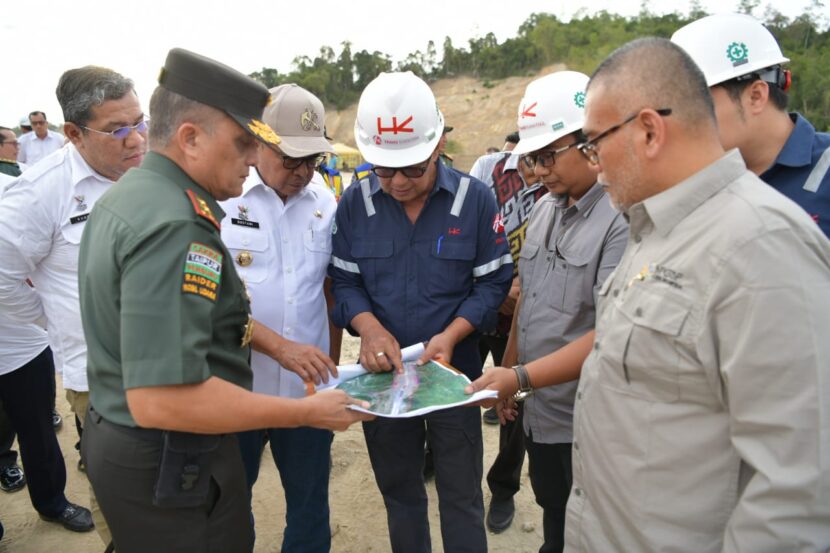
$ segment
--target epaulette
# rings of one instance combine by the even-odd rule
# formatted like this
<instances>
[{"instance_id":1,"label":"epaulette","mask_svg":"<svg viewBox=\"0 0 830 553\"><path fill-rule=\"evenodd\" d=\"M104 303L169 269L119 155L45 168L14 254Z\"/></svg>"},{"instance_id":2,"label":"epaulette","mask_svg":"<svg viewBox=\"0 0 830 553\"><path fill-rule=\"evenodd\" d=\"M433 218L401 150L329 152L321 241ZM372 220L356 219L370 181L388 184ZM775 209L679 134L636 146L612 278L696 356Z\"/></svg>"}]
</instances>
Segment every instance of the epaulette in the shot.
<instances>
[{"instance_id":1,"label":"epaulette","mask_svg":"<svg viewBox=\"0 0 830 553\"><path fill-rule=\"evenodd\" d=\"M212 213L206 201L199 197L191 189L187 189L186 193L192 204L196 214L206 219L214 225L218 230L222 230L220 224Z\"/></svg>"}]
</instances>

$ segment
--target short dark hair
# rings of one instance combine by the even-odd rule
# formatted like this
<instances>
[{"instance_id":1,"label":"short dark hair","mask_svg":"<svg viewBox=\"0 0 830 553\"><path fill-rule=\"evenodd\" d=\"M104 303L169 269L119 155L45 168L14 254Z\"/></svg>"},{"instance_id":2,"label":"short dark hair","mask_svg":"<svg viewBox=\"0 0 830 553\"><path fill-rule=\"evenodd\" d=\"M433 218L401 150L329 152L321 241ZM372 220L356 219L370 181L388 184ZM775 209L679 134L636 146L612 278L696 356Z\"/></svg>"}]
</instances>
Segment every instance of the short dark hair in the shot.
<instances>
[{"instance_id":1,"label":"short dark hair","mask_svg":"<svg viewBox=\"0 0 830 553\"><path fill-rule=\"evenodd\" d=\"M0 145L4 144L6 139L5 134L4 136L3 131L7 131L11 132L14 136L14 132L9 128L2 126L0 126ZM15 137L16 139L16 134Z\"/></svg>"},{"instance_id":2,"label":"short dark hair","mask_svg":"<svg viewBox=\"0 0 830 553\"><path fill-rule=\"evenodd\" d=\"M611 53L594 72L588 85L589 90L597 82L610 82L618 104L625 106L623 110L640 109L647 107L654 109L672 108L672 117L683 122L689 128L697 128L703 125L715 125L715 114L713 101L704 75L689 55L680 47L665 38L647 37L629 42Z\"/></svg>"},{"instance_id":3,"label":"short dark hair","mask_svg":"<svg viewBox=\"0 0 830 553\"><path fill-rule=\"evenodd\" d=\"M45 120L49 120L48 119L45 113L45 112L37 110L29 113L28 117L31 123L31 117L37 115L38 115L42 116Z\"/></svg>"},{"instance_id":4,"label":"short dark hair","mask_svg":"<svg viewBox=\"0 0 830 553\"><path fill-rule=\"evenodd\" d=\"M107 68L92 65L66 71L60 78L56 91L57 97L62 109L65 121L74 123L80 126L85 125L92 119L92 108L100 105L109 100L117 100L134 91L134 85L133 81L112 70Z\"/></svg>"},{"instance_id":5,"label":"short dark hair","mask_svg":"<svg viewBox=\"0 0 830 553\"><path fill-rule=\"evenodd\" d=\"M517 144L519 142L520 138L518 130L510 133L505 137L505 141L513 144Z\"/></svg>"},{"instance_id":6,"label":"short dark hair","mask_svg":"<svg viewBox=\"0 0 830 553\"><path fill-rule=\"evenodd\" d=\"M732 79L715 85L716 86L722 86L734 103L740 106L740 100L743 93L746 88L756 81L761 80L759 74L751 74L749 78L745 77L736 79ZM774 83L767 82L769 93L769 97L773 105L780 111L786 111L789 99L789 95L781 87Z\"/></svg>"},{"instance_id":7,"label":"short dark hair","mask_svg":"<svg viewBox=\"0 0 830 553\"><path fill-rule=\"evenodd\" d=\"M198 124L209 133L212 131L214 122L224 113L217 109L201 103L169 90L162 86L158 86L152 94L149 107L150 113L149 141L152 148L163 148L168 145L176 131L182 123L187 122Z\"/></svg>"}]
</instances>

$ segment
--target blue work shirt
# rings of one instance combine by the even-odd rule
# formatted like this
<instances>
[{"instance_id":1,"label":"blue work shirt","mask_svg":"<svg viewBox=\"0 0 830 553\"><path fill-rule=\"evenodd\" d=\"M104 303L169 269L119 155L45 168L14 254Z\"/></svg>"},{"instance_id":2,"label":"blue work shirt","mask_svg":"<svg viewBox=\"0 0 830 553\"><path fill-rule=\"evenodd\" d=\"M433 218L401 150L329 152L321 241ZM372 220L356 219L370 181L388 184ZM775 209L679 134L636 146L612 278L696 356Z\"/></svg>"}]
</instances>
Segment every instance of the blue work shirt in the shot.
<instances>
[{"instance_id":1,"label":"blue work shirt","mask_svg":"<svg viewBox=\"0 0 830 553\"><path fill-rule=\"evenodd\" d=\"M329 269L335 300L331 319L337 326L348 327L355 316L363 312L371 312L402 346L426 341L442 331L457 317L463 317L480 332L494 329L498 311L510 288L513 272L512 259L493 195L484 183L456 170L437 164L436 182L414 225L400 203L382 190L376 176L372 173L347 189L338 206L333 230L332 259ZM477 331L455 346L451 363L472 379L480 376L482 364L477 347Z\"/></svg>"},{"instance_id":2,"label":"blue work shirt","mask_svg":"<svg viewBox=\"0 0 830 553\"><path fill-rule=\"evenodd\" d=\"M789 115L794 120L795 126L773 165L759 177L804 208L818 224L825 236L830 237L830 181L828 170L830 163L830 134L816 132L813 126L798 113L793 113Z\"/></svg>"}]
</instances>

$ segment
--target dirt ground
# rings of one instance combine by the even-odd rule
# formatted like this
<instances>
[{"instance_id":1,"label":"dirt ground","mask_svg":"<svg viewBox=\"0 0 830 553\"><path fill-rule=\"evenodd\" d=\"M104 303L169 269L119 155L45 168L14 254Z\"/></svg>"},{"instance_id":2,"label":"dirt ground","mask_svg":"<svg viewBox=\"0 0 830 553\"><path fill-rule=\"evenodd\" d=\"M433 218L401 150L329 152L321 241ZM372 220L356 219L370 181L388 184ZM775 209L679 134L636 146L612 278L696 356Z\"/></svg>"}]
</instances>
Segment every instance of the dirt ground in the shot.
<instances>
[{"instance_id":1,"label":"dirt ground","mask_svg":"<svg viewBox=\"0 0 830 553\"><path fill-rule=\"evenodd\" d=\"M332 551L336 553L378 553L390 550L384 506L371 470L360 424L345 432L337 433L333 442L330 493ZM65 530L58 525L40 520L32 507L26 489L12 494L0 493L0 517L5 527L5 536L0 542L0 553L101 553L105 548L96 533L77 534ZM267 448L260 475L254 490L254 511L257 524L256 553L279 552L284 524L285 505L276 469ZM500 535L488 533L489 552L534 553L542 544L541 511L534 501L525 464L520 491L516 498L517 512L512 526ZM73 446L77 438L71 414L60 388L58 394L58 408L64 418L64 426L58 433L67 468L67 497L72 501L88 507L88 483L85 475L77 470L78 455ZM427 486L430 505L430 521L433 551L442 552L435 486L431 481ZM483 424L485 473L498 451L498 427ZM357 357L358 340L346 337L342 362L350 362ZM489 503L490 493L483 482L485 506Z\"/></svg>"}]
</instances>

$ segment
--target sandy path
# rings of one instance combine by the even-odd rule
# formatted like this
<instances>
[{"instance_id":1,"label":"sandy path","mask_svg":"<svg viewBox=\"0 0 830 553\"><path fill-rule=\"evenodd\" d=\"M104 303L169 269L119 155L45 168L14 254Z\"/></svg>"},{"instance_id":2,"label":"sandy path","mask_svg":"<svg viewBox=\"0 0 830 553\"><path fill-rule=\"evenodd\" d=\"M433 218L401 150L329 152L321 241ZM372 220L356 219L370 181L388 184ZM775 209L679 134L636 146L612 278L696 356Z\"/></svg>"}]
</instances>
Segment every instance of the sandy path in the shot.
<instances>
[{"instance_id":1,"label":"sandy path","mask_svg":"<svg viewBox=\"0 0 830 553\"><path fill-rule=\"evenodd\" d=\"M364 553L389 551L385 510L371 470L360 425L355 425L348 431L336 434L332 451L333 464L330 488L332 551L336 553ZM41 521L30 503L26 490L12 494L0 493L0 516L7 533L0 543L0 553L73 553L102 552L104 547L95 533L79 534L69 532L54 524ZM277 472L267 448L259 478L254 490L254 510L257 523L256 553L279 551L282 535L285 507ZM537 551L541 544L541 510L535 505L525 465L522 480L522 488L516 498L517 511L513 526L500 535L488 534L489 550L493 552L530 553ZM58 390L58 408L64 417L64 427L57 433L67 466L67 495L72 501L85 505L89 504L87 492L88 484L85 475L76 469L78 456L73 446L77 438L70 411L63 397L63 389ZM428 487L432 541L434 552L442 552L435 486L430 483ZM484 424L485 472L498 451L498 428ZM356 358L358 343L356 339L346 337L344 343L343 362ZM484 483L485 505L489 500L489 491Z\"/></svg>"}]
</instances>

